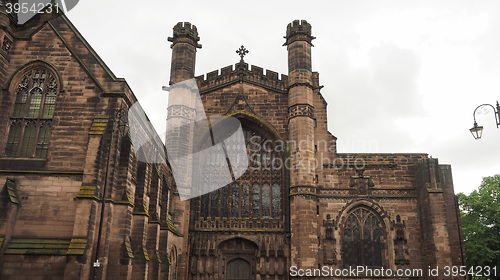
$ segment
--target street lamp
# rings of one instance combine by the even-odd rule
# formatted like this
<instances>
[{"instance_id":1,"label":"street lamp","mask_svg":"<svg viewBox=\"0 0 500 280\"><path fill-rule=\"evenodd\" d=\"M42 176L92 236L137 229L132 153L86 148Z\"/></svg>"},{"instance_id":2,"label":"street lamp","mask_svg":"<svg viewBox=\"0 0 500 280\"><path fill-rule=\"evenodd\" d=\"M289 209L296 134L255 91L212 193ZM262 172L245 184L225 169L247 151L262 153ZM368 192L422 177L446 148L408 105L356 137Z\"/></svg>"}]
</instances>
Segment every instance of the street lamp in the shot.
<instances>
[{"instance_id":1,"label":"street lamp","mask_svg":"<svg viewBox=\"0 0 500 280\"><path fill-rule=\"evenodd\" d=\"M474 122L474 127L470 129L470 130L472 134L475 139L480 139L482 136L483 126L478 126L476 122Z\"/></svg>"},{"instance_id":2,"label":"street lamp","mask_svg":"<svg viewBox=\"0 0 500 280\"><path fill-rule=\"evenodd\" d=\"M473 115L474 121L474 125L470 130L471 133L476 140L480 139L482 136L483 126L478 126L475 116L476 116L476 111L480 108L484 107L485 106L489 106L493 108L496 123L497 129L500 125L500 106L497 100L496 105L496 109L493 105L489 104L484 104L480 105L474 110Z\"/></svg>"},{"instance_id":3,"label":"street lamp","mask_svg":"<svg viewBox=\"0 0 500 280\"><path fill-rule=\"evenodd\" d=\"M120 135L124 136L128 134L128 118L126 109L122 108L113 111L112 118L110 122L111 128L111 136L108 153L105 180L104 182L101 200L101 209L99 226L96 246L95 257L93 265L93 279L97 279L97 270L101 267L101 263L99 261L99 253L104 217L104 213L106 201L106 192L108 181L111 155L114 138L115 130L115 124L118 120L118 126Z\"/></svg>"}]
</instances>

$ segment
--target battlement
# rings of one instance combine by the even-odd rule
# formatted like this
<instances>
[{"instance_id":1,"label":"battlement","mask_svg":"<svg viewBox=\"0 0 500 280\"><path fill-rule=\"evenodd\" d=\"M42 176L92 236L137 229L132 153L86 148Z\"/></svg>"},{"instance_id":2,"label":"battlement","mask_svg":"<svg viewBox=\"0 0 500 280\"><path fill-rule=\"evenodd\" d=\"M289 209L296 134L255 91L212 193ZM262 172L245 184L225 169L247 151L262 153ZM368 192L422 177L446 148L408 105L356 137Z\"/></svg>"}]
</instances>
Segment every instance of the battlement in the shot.
<instances>
[{"instance_id":1,"label":"battlement","mask_svg":"<svg viewBox=\"0 0 500 280\"><path fill-rule=\"evenodd\" d=\"M175 44L178 38L187 38L193 40L196 46L196 47L201 48L201 45L196 43L200 40L196 26L188 22L178 22L173 28L173 37L168 37L168 41L172 42Z\"/></svg>"},{"instance_id":2,"label":"battlement","mask_svg":"<svg viewBox=\"0 0 500 280\"><path fill-rule=\"evenodd\" d=\"M237 82L242 81L259 86L264 88L282 93L286 93L288 84L288 76L283 74L279 75L277 72L265 69L265 74L263 68L253 65L252 64L250 70L247 63L238 63L235 65L230 65L221 69L210 72L205 75L197 76L196 78L201 94L210 92Z\"/></svg>"},{"instance_id":3,"label":"battlement","mask_svg":"<svg viewBox=\"0 0 500 280\"><path fill-rule=\"evenodd\" d=\"M287 37L289 37L299 33L310 35L312 35L312 26L305 20L294 20L293 22L288 24L287 29Z\"/></svg>"},{"instance_id":4,"label":"battlement","mask_svg":"<svg viewBox=\"0 0 500 280\"><path fill-rule=\"evenodd\" d=\"M18 4L18 0L0 0L0 11L4 12L2 14L6 15L13 23L17 23L18 19L18 15L19 14L15 13L15 9L9 9L11 10L10 13L7 13L7 6L6 6L8 3L13 4ZM2 23L2 27L5 27L10 22L6 21L8 22L0 22Z\"/></svg>"},{"instance_id":5,"label":"battlement","mask_svg":"<svg viewBox=\"0 0 500 280\"><path fill-rule=\"evenodd\" d=\"M285 38L287 42L283 45L287 45L293 42L298 40L307 41L310 43L315 38L312 34L312 26L305 20L294 20L293 22L288 24Z\"/></svg>"}]
</instances>

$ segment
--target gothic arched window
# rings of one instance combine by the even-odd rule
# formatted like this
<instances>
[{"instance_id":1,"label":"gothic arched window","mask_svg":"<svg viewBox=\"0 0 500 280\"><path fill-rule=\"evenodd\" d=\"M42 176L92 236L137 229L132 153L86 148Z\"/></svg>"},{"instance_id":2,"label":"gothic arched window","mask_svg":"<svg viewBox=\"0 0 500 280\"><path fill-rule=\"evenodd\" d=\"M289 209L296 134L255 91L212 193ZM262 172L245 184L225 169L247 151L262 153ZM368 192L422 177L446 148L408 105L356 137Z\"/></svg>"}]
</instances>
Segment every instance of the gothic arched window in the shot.
<instances>
[{"instance_id":1,"label":"gothic arched window","mask_svg":"<svg viewBox=\"0 0 500 280\"><path fill-rule=\"evenodd\" d=\"M375 267L382 266L382 242L383 226L381 221L376 213L369 209L364 207L359 207L349 213L343 225L343 248L342 258L345 266L364 266Z\"/></svg>"},{"instance_id":2,"label":"gothic arched window","mask_svg":"<svg viewBox=\"0 0 500 280\"><path fill-rule=\"evenodd\" d=\"M38 157L42 158L47 156L49 140L51 131L52 119L54 114L56 98L58 93L58 83L55 74L42 66L37 66L24 71L16 87L16 96L13 114L10 119L10 126L5 153L6 156L17 157Z\"/></svg>"},{"instance_id":3,"label":"gothic arched window","mask_svg":"<svg viewBox=\"0 0 500 280\"><path fill-rule=\"evenodd\" d=\"M205 195L193 201L193 206L197 215L196 219L220 218L235 219L255 218L260 219L277 219L281 218L283 204L281 196L284 179L284 160L281 153L282 147L276 146L280 144L273 140L269 134L259 129L254 128L242 121L244 134L246 143L247 154L249 161L249 166L246 172L234 182L224 187ZM207 173L207 178L201 178L209 183L213 178L217 178L218 174L211 174ZM210 161L205 164L213 164Z\"/></svg>"},{"instance_id":4,"label":"gothic arched window","mask_svg":"<svg viewBox=\"0 0 500 280\"><path fill-rule=\"evenodd\" d=\"M172 247L169 258L169 279L176 280L177 278L178 262L177 255L177 251L175 247Z\"/></svg>"}]
</instances>

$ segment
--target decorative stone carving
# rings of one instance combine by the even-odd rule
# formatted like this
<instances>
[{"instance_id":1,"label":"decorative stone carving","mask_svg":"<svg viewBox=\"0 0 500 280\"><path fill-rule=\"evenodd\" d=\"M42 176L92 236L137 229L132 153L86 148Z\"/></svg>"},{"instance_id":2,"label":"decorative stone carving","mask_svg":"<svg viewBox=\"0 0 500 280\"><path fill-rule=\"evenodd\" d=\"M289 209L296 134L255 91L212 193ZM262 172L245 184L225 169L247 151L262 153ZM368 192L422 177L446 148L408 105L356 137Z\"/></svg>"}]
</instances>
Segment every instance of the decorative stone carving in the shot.
<instances>
[{"instance_id":1,"label":"decorative stone carving","mask_svg":"<svg viewBox=\"0 0 500 280\"><path fill-rule=\"evenodd\" d=\"M333 232L334 228L334 222L331 218L330 214L327 214L326 219L327 220L323 222L325 229L325 238L323 241L323 253L324 263L327 264L336 264L336 240L335 240Z\"/></svg>"},{"instance_id":2,"label":"decorative stone carving","mask_svg":"<svg viewBox=\"0 0 500 280\"><path fill-rule=\"evenodd\" d=\"M176 117L184 118L190 120L194 120L196 112L194 108L190 108L186 106L182 105L173 105L168 107L167 112L168 112L167 119L173 118Z\"/></svg>"},{"instance_id":3,"label":"decorative stone carving","mask_svg":"<svg viewBox=\"0 0 500 280\"><path fill-rule=\"evenodd\" d=\"M238 95L233 103L229 109L225 114L225 115L229 115L236 112L242 111L246 111L252 114L257 115L249 104L245 95L240 93Z\"/></svg>"},{"instance_id":4,"label":"decorative stone carving","mask_svg":"<svg viewBox=\"0 0 500 280\"><path fill-rule=\"evenodd\" d=\"M401 222L401 218L398 214L395 222L393 221L394 228L396 231L396 236L394 240L395 252L395 264L398 265L409 265L409 259L405 257L408 255L407 243L407 239L405 238L405 234L404 230L406 226L404 222L405 221Z\"/></svg>"},{"instance_id":5,"label":"decorative stone carving","mask_svg":"<svg viewBox=\"0 0 500 280\"><path fill-rule=\"evenodd\" d=\"M10 50L12 45L12 41L7 37L4 37L4 40L2 46L2 50L6 52L7 53L9 53Z\"/></svg>"},{"instance_id":6,"label":"decorative stone carving","mask_svg":"<svg viewBox=\"0 0 500 280\"><path fill-rule=\"evenodd\" d=\"M314 107L308 104L297 104L290 107L289 108L289 119L300 116L303 116L313 118Z\"/></svg>"},{"instance_id":7,"label":"decorative stone carving","mask_svg":"<svg viewBox=\"0 0 500 280\"><path fill-rule=\"evenodd\" d=\"M359 174L355 176L351 176L350 182L349 185L352 189L351 192L362 195L366 195L370 193L371 193L371 188L373 188L374 184L371 178L371 176L363 175L364 170L362 169L361 169L356 171Z\"/></svg>"}]
</instances>

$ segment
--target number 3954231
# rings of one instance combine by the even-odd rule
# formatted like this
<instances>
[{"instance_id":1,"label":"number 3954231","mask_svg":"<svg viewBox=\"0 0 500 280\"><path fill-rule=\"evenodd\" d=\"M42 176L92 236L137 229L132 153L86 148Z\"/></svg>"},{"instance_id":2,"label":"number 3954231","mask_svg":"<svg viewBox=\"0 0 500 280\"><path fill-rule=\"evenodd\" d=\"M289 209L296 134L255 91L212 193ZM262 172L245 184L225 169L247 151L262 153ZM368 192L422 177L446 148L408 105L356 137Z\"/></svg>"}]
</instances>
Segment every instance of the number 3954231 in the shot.
<instances>
[{"instance_id":1,"label":"number 3954231","mask_svg":"<svg viewBox=\"0 0 500 280\"><path fill-rule=\"evenodd\" d=\"M21 13L25 14L30 13L51 13L55 10L57 12L59 12L59 6L56 2L55 4L49 3L32 3L34 4L28 3L6 3L5 6L5 11L8 13L14 13L18 14Z\"/></svg>"}]
</instances>

